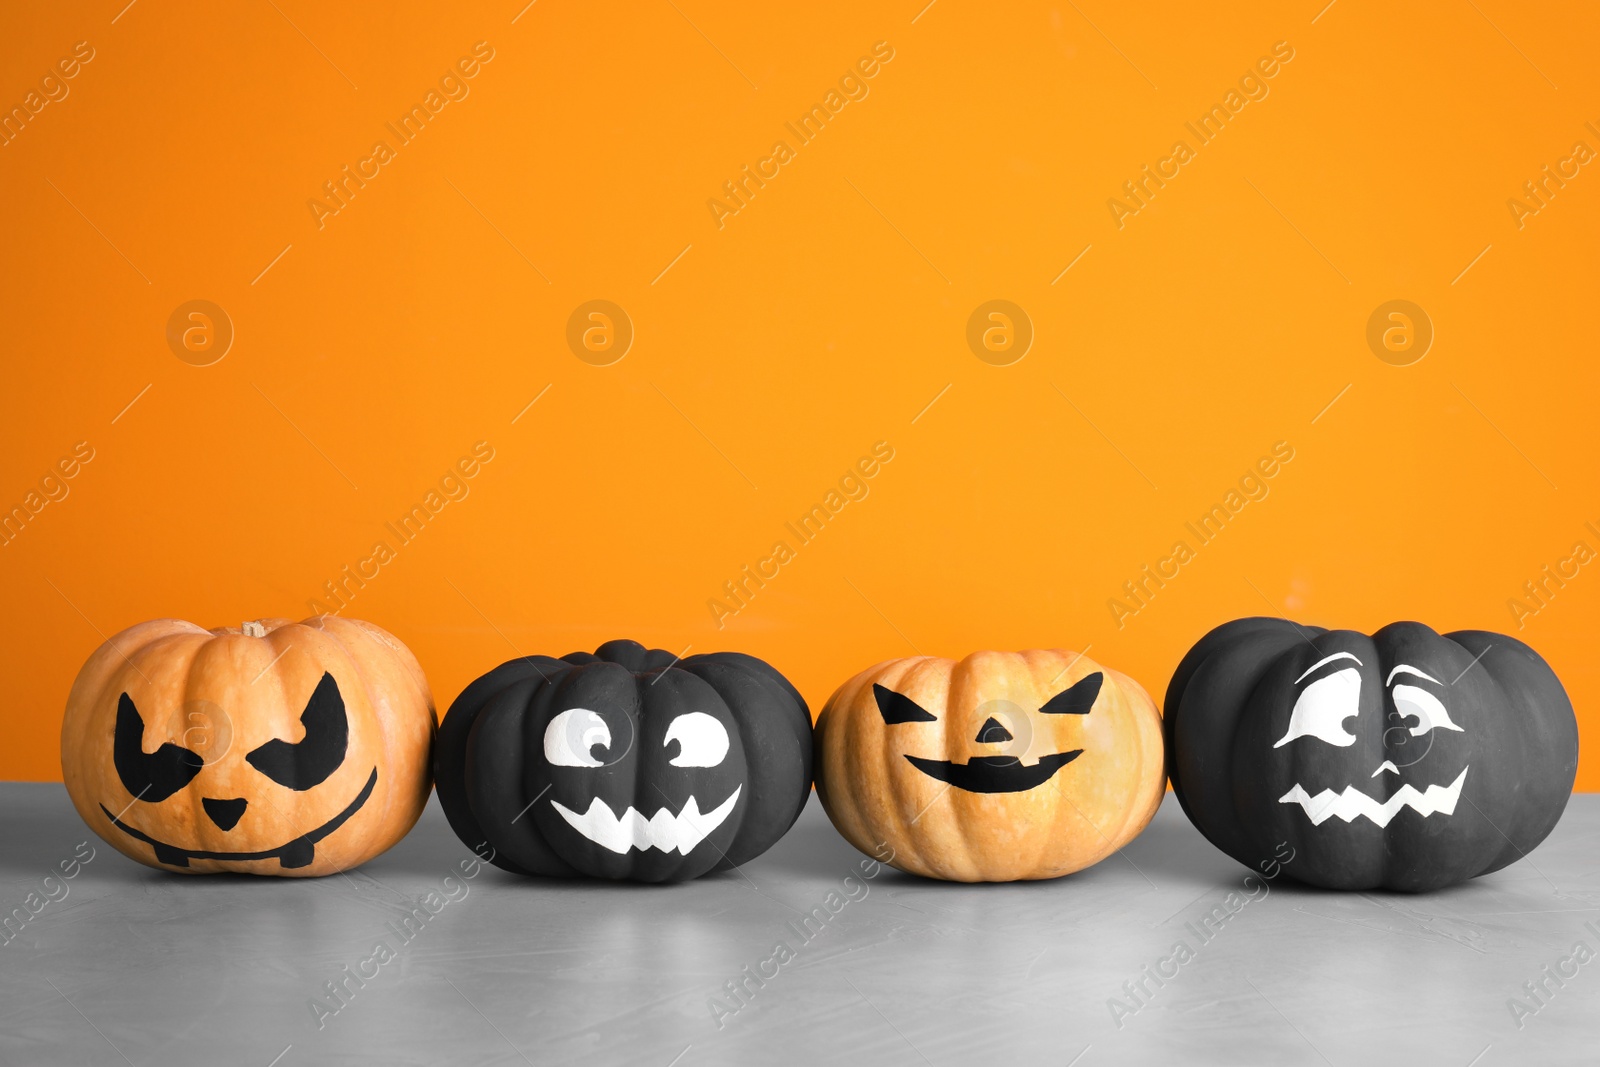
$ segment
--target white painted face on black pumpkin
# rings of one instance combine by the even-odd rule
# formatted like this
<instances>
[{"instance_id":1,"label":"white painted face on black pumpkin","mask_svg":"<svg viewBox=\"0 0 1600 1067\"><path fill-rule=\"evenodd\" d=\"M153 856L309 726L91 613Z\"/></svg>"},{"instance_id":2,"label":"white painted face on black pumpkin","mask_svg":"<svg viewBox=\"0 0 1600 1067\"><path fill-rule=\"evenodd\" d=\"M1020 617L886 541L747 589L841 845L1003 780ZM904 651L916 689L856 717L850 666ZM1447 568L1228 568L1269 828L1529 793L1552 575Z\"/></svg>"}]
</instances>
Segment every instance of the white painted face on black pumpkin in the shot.
<instances>
[{"instance_id":1,"label":"white painted face on black pumpkin","mask_svg":"<svg viewBox=\"0 0 1600 1067\"><path fill-rule=\"evenodd\" d=\"M1361 722L1362 661L1351 652L1336 652L1319 660L1295 679L1295 686L1316 675L1300 692L1283 735L1272 745L1275 750L1291 744L1315 744L1349 748L1357 744L1359 732L1377 725ZM1383 683L1389 710L1381 727L1384 752L1404 749L1408 754L1398 763L1387 757L1366 773L1369 781L1385 775L1399 775L1417 764L1431 751L1437 731L1465 732L1451 717L1442 699L1446 684L1419 668L1403 662L1392 667ZM1453 815L1470 766L1463 766L1452 781L1426 784L1423 790L1406 781L1386 797L1374 797L1351 783L1340 789L1324 788L1314 793L1298 782L1278 802L1299 804L1315 826L1336 817L1347 823L1363 817L1383 828L1402 810L1409 808L1424 817ZM1425 739L1414 751L1409 746Z\"/></svg>"},{"instance_id":2,"label":"white painted face on black pumpkin","mask_svg":"<svg viewBox=\"0 0 1600 1067\"><path fill-rule=\"evenodd\" d=\"M619 814L598 793L598 782L586 808L579 811L552 797L549 802L566 824L590 841L617 854L653 849L687 855L724 823L735 807L742 790L741 785L709 811L701 812L698 798L691 793L676 814L664 805L648 817L630 804ZM597 770L616 765L630 751L634 740L631 718L612 716L630 732L626 738L615 738L607 717L592 708L572 707L558 713L548 722L543 739L543 755L549 767ZM669 722L659 744L663 754L676 746L676 752L665 760L667 766L683 768L716 768L726 760L731 743L727 727L714 716L698 710L678 714Z\"/></svg>"}]
</instances>

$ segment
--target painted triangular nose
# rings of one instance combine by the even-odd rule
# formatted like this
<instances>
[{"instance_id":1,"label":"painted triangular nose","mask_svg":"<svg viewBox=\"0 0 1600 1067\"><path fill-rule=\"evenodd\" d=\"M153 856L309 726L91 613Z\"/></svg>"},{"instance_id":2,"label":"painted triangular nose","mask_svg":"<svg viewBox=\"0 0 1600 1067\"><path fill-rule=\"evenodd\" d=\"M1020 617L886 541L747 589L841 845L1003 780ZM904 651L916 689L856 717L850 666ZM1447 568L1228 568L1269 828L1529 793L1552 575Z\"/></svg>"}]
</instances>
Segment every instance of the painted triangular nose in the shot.
<instances>
[{"instance_id":1,"label":"painted triangular nose","mask_svg":"<svg viewBox=\"0 0 1600 1067\"><path fill-rule=\"evenodd\" d=\"M230 831L241 819L247 807L247 800L242 798L223 800L202 797L202 806L209 817L222 831Z\"/></svg>"},{"instance_id":2,"label":"painted triangular nose","mask_svg":"<svg viewBox=\"0 0 1600 1067\"><path fill-rule=\"evenodd\" d=\"M991 716L985 721L977 735L976 742L990 744L1008 742L1014 739L1012 734L1000 723Z\"/></svg>"}]
</instances>

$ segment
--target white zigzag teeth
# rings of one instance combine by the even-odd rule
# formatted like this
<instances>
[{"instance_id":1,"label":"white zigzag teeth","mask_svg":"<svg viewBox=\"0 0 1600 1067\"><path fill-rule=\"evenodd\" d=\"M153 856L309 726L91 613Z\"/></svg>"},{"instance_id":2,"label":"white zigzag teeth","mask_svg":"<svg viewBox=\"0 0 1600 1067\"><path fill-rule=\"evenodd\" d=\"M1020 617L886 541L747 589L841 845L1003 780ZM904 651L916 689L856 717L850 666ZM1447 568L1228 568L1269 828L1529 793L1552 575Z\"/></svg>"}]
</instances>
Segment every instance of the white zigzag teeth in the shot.
<instances>
[{"instance_id":1,"label":"white zigzag teeth","mask_svg":"<svg viewBox=\"0 0 1600 1067\"><path fill-rule=\"evenodd\" d=\"M1348 823L1359 817L1364 817L1384 828L1402 808L1409 807L1426 817L1435 813L1453 815L1469 766L1449 786L1431 785L1422 793L1409 784L1404 785L1386 801L1381 801L1357 790L1352 784L1339 793L1326 788L1314 796L1308 794L1298 783L1280 799L1279 803L1299 803L1314 825L1318 825L1330 818L1337 817Z\"/></svg>"},{"instance_id":2,"label":"white zigzag teeth","mask_svg":"<svg viewBox=\"0 0 1600 1067\"><path fill-rule=\"evenodd\" d=\"M742 789L741 785L717 808L702 815L692 794L679 814L675 815L663 807L648 819L630 805L620 817L599 797L592 798L588 810L580 814L552 799L552 805L567 823L594 843L619 854L625 854L631 849L645 850L656 848L664 852L678 851L685 856L722 824L733 809Z\"/></svg>"}]
</instances>

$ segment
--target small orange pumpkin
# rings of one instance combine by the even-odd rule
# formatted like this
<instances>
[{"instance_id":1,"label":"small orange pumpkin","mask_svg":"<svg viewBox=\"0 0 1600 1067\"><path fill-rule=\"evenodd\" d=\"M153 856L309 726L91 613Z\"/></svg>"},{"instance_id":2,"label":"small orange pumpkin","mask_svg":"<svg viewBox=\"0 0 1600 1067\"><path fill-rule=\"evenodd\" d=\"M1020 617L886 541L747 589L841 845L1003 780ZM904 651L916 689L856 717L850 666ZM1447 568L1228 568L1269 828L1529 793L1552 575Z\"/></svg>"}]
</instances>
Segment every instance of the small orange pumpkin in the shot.
<instances>
[{"instance_id":1,"label":"small orange pumpkin","mask_svg":"<svg viewBox=\"0 0 1600 1067\"><path fill-rule=\"evenodd\" d=\"M209 631L186 621L166 619L137 624L104 643L80 670L68 700L61 735L63 780L78 812L95 832L127 856L158 869L318 877L355 866L390 848L416 823L431 789L430 751L437 720L426 679L410 651L380 627L356 620L321 615L298 623L272 618Z\"/></svg>"},{"instance_id":2,"label":"small orange pumpkin","mask_svg":"<svg viewBox=\"0 0 1600 1067\"><path fill-rule=\"evenodd\" d=\"M1165 776L1161 718L1151 698L1136 681L1071 651L1034 650L1021 652L979 651L959 661L925 656L879 663L839 687L820 714L815 728L815 771L818 796L837 829L857 848L909 873L959 882L1055 878L1095 864L1135 837L1151 820L1164 794Z\"/></svg>"}]
</instances>

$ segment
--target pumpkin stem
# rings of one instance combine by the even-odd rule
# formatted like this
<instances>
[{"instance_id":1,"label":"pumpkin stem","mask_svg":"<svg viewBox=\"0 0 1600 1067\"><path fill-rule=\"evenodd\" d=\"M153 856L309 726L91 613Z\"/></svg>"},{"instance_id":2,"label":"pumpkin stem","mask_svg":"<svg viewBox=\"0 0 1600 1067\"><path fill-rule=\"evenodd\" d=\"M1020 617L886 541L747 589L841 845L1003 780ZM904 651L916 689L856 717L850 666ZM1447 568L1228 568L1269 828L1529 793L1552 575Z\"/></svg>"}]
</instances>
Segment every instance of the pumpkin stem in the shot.
<instances>
[{"instance_id":1,"label":"pumpkin stem","mask_svg":"<svg viewBox=\"0 0 1600 1067\"><path fill-rule=\"evenodd\" d=\"M263 624L259 621L245 621L242 625L242 631L245 636L256 637L261 638L266 636L267 632Z\"/></svg>"}]
</instances>

